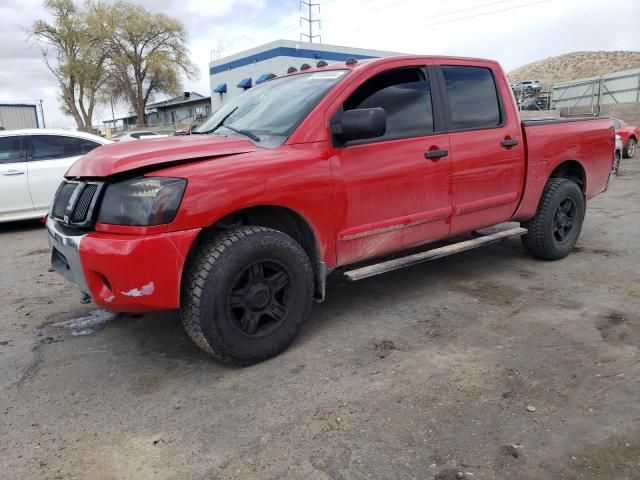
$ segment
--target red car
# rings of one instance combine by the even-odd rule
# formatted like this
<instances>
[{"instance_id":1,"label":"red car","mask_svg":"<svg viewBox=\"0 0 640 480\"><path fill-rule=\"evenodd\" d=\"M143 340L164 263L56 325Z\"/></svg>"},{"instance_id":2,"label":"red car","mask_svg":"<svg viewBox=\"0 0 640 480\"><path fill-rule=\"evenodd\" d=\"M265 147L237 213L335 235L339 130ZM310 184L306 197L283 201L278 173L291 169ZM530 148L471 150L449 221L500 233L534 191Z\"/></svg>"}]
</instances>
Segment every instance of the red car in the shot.
<instances>
[{"instance_id":1,"label":"red car","mask_svg":"<svg viewBox=\"0 0 640 480\"><path fill-rule=\"evenodd\" d=\"M616 133L622 138L623 146L623 154L625 158L631 158L634 156L637 144L640 137L640 131L637 127L631 126L622 120L614 118L611 119Z\"/></svg>"},{"instance_id":2,"label":"red car","mask_svg":"<svg viewBox=\"0 0 640 480\"><path fill-rule=\"evenodd\" d=\"M47 220L53 267L105 309L115 311L180 310L185 329L200 348L225 362L246 366L280 353L299 335L314 299L324 300L327 274L338 269L351 281L521 234L525 248L536 257L552 260L566 257L578 240L588 200L606 190L613 161L614 134L610 119L572 119L521 121L512 91L498 62L450 57L400 56L306 69L265 82L230 100L189 136L114 144L90 152L68 171ZM376 260L388 254L447 239L450 245L390 260ZM523 226L469 239L469 233L510 220Z\"/></svg>"}]
</instances>

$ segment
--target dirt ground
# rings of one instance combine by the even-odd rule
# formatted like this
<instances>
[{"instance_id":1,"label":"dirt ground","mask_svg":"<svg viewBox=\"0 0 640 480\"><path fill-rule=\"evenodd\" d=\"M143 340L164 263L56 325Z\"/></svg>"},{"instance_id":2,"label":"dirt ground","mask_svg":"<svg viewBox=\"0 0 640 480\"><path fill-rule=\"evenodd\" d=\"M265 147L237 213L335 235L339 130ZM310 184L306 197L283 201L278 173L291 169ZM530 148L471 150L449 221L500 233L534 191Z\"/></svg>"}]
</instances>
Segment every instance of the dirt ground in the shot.
<instances>
[{"instance_id":1,"label":"dirt ground","mask_svg":"<svg viewBox=\"0 0 640 480\"><path fill-rule=\"evenodd\" d=\"M0 226L0 477L8 479L259 479L278 478L322 479L381 478L458 479L640 479L640 160L626 161L610 191L590 202L583 232L575 252L564 261L546 262L531 259L515 240L351 284L335 278L330 282L327 302L315 306L307 328L290 350L274 359L246 369L228 368L207 357L188 340L176 313L112 316L95 311L95 305L81 305L79 294L56 274L47 271L49 258L44 227L36 222Z\"/></svg>"}]
</instances>

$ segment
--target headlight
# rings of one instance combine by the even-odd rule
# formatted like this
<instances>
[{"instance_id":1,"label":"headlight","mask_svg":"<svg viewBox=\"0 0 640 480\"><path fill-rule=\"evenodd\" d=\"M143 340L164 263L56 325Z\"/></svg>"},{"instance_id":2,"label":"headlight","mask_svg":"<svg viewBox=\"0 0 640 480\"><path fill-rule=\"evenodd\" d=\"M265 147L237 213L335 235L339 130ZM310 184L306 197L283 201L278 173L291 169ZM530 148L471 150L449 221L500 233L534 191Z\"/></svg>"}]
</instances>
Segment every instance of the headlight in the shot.
<instances>
[{"instance_id":1,"label":"headlight","mask_svg":"<svg viewBox=\"0 0 640 480\"><path fill-rule=\"evenodd\" d=\"M121 225L142 226L147 226L170 223L175 217L187 183L185 179L161 177L142 177L109 185L106 190L102 201L97 221L100 223Z\"/></svg>"}]
</instances>

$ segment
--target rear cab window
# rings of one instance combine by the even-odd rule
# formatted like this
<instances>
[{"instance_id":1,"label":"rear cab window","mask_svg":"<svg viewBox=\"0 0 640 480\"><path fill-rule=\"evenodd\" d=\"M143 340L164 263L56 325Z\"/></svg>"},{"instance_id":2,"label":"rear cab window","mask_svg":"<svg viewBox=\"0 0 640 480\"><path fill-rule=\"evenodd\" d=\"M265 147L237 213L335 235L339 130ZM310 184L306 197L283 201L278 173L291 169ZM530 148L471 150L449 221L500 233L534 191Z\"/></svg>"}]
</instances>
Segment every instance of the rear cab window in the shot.
<instances>
[{"instance_id":1,"label":"rear cab window","mask_svg":"<svg viewBox=\"0 0 640 480\"><path fill-rule=\"evenodd\" d=\"M491 69L483 67L467 66L451 66L443 65L441 67L449 113L449 131L493 128L501 126L504 122L504 116L494 77Z\"/></svg>"}]
</instances>

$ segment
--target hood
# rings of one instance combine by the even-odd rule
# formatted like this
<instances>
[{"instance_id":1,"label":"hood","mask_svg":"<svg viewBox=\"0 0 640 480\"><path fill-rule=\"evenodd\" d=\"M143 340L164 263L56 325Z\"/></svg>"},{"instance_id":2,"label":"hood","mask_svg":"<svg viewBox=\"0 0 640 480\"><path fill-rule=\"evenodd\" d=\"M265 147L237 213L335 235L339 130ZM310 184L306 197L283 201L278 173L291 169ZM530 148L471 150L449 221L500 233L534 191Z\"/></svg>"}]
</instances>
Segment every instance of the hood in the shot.
<instances>
[{"instance_id":1,"label":"hood","mask_svg":"<svg viewBox=\"0 0 640 480\"><path fill-rule=\"evenodd\" d=\"M120 173L168 164L182 163L200 159L208 159L214 157L245 153L255 151L257 147L249 141L244 139L214 135L192 135L138 140L130 142L109 144L95 149L85 155L75 162L65 175L67 177L104 177Z\"/></svg>"}]
</instances>

